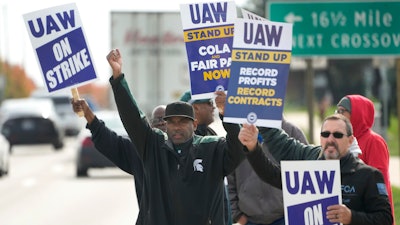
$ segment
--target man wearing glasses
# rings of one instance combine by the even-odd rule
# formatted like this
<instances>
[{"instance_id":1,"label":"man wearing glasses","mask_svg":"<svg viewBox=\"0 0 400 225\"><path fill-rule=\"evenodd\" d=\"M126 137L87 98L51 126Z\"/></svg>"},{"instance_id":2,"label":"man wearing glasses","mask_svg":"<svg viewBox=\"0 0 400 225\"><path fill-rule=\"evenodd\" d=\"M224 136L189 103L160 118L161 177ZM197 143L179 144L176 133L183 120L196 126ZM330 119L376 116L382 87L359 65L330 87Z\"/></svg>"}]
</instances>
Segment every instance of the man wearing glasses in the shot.
<instances>
[{"instance_id":1,"label":"man wearing glasses","mask_svg":"<svg viewBox=\"0 0 400 225\"><path fill-rule=\"evenodd\" d=\"M301 143L291 138L282 130L270 128L259 128L270 151L277 160L309 160L314 159L329 160L340 159L341 181L342 186L349 186L354 188L354 192L349 193L342 189L342 194L343 204L333 205L329 206L326 217L332 223L338 223L354 225L391 225L393 221L391 209L382 173L377 169L367 165L357 159L349 152L349 148L354 139L352 126L347 118L340 114L336 114L325 118L322 124L320 141L322 146L306 145ZM258 130L253 124L251 129L242 129L239 135L239 140L246 146L249 151L247 158L259 177L264 181L282 189L281 176L281 172L279 166L275 164L262 152L261 147L257 142Z\"/></svg>"}]
</instances>

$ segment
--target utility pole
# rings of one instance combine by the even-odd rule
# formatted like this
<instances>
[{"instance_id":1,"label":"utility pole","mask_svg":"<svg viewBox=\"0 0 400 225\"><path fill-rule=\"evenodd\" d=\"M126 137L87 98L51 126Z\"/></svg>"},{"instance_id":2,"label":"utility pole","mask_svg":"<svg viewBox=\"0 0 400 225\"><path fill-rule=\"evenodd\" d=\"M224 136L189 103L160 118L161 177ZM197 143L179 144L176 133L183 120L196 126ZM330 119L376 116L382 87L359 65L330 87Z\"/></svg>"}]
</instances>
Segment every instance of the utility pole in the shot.
<instances>
[{"instance_id":1,"label":"utility pole","mask_svg":"<svg viewBox=\"0 0 400 225\"><path fill-rule=\"evenodd\" d=\"M0 30L0 34L2 34L3 36L0 35L0 103L4 100L6 91L5 92L6 86L7 79L6 81L6 79L8 71L8 67L9 65L5 65L6 61L7 63L8 47L8 33L7 18L8 12L7 7L7 3L5 3L1 8L2 11L0 21L4 22L1 24L0 28L3 27ZM3 64L5 66L3 69Z\"/></svg>"},{"instance_id":2,"label":"utility pole","mask_svg":"<svg viewBox=\"0 0 400 225\"><path fill-rule=\"evenodd\" d=\"M397 58L396 61L396 87L397 105L397 114L399 114L400 112L400 58ZM400 132L398 132L397 135L397 140L400 140ZM398 119L398 128L400 131L400 119ZM400 156L400 145L399 143L399 147L398 151Z\"/></svg>"},{"instance_id":3,"label":"utility pole","mask_svg":"<svg viewBox=\"0 0 400 225\"><path fill-rule=\"evenodd\" d=\"M314 143L314 73L312 60L313 59L309 58L305 60L307 65L306 72L306 88L307 102L309 118L309 139L310 143Z\"/></svg>"},{"instance_id":4,"label":"utility pole","mask_svg":"<svg viewBox=\"0 0 400 225\"><path fill-rule=\"evenodd\" d=\"M3 24L1 24L0 28L3 27L0 30L0 34L2 34L2 36L0 36L0 58L4 61L7 61L8 49L8 29L7 18L8 12L7 8L7 4L6 2L3 6L2 4L2 11L0 21L2 21ZM4 58L1 57L2 55Z\"/></svg>"}]
</instances>

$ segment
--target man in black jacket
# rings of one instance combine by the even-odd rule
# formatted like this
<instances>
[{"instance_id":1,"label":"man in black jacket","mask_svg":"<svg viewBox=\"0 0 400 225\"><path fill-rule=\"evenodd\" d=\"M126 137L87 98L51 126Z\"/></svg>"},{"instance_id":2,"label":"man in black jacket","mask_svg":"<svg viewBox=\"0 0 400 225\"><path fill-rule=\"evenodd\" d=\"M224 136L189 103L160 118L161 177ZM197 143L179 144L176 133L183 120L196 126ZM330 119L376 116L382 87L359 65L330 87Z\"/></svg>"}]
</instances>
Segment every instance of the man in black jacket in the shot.
<instances>
[{"instance_id":1,"label":"man in black jacket","mask_svg":"<svg viewBox=\"0 0 400 225\"><path fill-rule=\"evenodd\" d=\"M332 223L339 223L353 225L391 225L393 221L388 195L386 190L382 173L378 170L365 164L356 158L349 152L349 148L353 140L353 130L350 122L344 115L336 114L325 118L322 124L321 133L321 146L305 145L287 136L285 132L270 128L259 128L265 130L265 134L270 134L264 136L269 149L273 149L280 152L288 158L295 159L288 155L297 155L301 157L309 155L320 155L321 160L340 159L341 178L342 190L342 204L328 206L326 218ZM258 130L254 125L244 125L252 128L250 129L245 129L239 134L239 138L249 151L247 158L258 176L263 180L278 188L282 188L281 175L280 168L269 159L262 151L257 141ZM349 187L353 191L348 191Z\"/></svg>"},{"instance_id":2,"label":"man in black jacket","mask_svg":"<svg viewBox=\"0 0 400 225\"><path fill-rule=\"evenodd\" d=\"M201 225L214 224L219 225L224 224L224 177L235 169L244 158L243 146L238 139L240 125L224 123L224 127L227 132L226 138L214 136L199 136L194 134L198 123L194 118L194 113L191 105L181 101L168 104L166 110L164 119L167 123L167 139L162 131L150 127L144 115L138 106L130 91L122 73L122 58L118 49L112 51L106 56L113 72L110 82L112 86L117 107L122 121L143 162L145 171L142 200L137 224L154 225Z\"/></svg>"},{"instance_id":3,"label":"man in black jacket","mask_svg":"<svg viewBox=\"0 0 400 225\"><path fill-rule=\"evenodd\" d=\"M87 122L86 128L89 129L92 135L92 140L97 150L111 161L122 170L134 176L136 195L138 201L139 209L142 196L142 189L144 176L143 163L131 141L127 137L123 137L110 130L101 119L96 117L96 116L84 99L71 100L72 108L75 113L83 111L84 112L84 116Z\"/></svg>"},{"instance_id":4,"label":"man in black jacket","mask_svg":"<svg viewBox=\"0 0 400 225\"><path fill-rule=\"evenodd\" d=\"M92 140L97 150L111 161L122 170L134 176L136 195L139 207L142 195L143 178L144 174L142 161L132 142L128 138L117 135L114 131L109 129L100 118L97 117L90 107L85 99L71 100L72 108L75 113L82 111L84 112L84 116L87 122L86 128L89 129L92 135ZM164 118L166 105L158 105L153 109L150 120L151 125L153 128L157 128L166 132L166 125L164 120L160 121L159 117Z\"/></svg>"},{"instance_id":5,"label":"man in black jacket","mask_svg":"<svg viewBox=\"0 0 400 225\"><path fill-rule=\"evenodd\" d=\"M192 105L194 112L194 116L198 123L197 128L195 131L196 135L204 136L209 135L213 136L218 135L209 125L214 122L214 111L215 107L212 99L200 99L194 100L191 95L191 91L187 91L180 97L180 101L187 102ZM224 187L225 196L224 200L225 204L225 209L226 225L231 225L232 223L231 211L227 187Z\"/></svg>"}]
</instances>

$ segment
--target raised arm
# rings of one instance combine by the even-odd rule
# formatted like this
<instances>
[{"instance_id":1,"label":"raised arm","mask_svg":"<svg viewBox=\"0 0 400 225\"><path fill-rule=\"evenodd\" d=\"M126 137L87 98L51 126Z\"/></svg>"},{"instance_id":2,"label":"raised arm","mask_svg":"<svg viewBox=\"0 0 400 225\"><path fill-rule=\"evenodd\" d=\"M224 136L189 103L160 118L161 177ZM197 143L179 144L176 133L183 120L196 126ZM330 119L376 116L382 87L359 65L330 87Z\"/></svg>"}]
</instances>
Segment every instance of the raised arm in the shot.
<instances>
[{"instance_id":1,"label":"raised arm","mask_svg":"<svg viewBox=\"0 0 400 225\"><path fill-rule=\"evenodd\" d=\"M118 49L114 49L107 55L107 59L111 68L113 72L112 76L110 79L110 83L113 89L114 97L121 120L128 134L132 141L135 145L140 156L143 158L148 137L150 137L152 130L146 118L144 113L140 110L136 101L130 91L127 83L122 72L122 57Z\"/></svg>"},{"instance_id":2,"label":"raised arm","mask_svg":"<svg viewBox=\"0 0 400 225\"><path fill-rule=\"evenodd\" d=\"M240 164L245 157L245 153L243 151L243 146L239 139L239 134L241 127L239 124L229 123L223 122L223 126L226 132L227 132L226 136L227 144L227 150L228 154L226 154L224 168L226 176L232 172L233 172L236 167ZM226 95L224 91L216 91L214 94L216 95L215 100L216 105L218 109L221 121L223 121L223 117L224 113Z\"/></svg>"},{"instance_id":3,"label":"raised arm","mask_svg":"<svg viewBox=\"0 0 400 225\"><path fill-rule=\"evenodd\" d=\"M267 145L269 151L277 162L279 162L282 160L314 160L318 158L321 151L321 147L312 145L306 145L295 139L289 137L285 131L281 129L261 127L259 129L261 134L263 138L263 144Z\"/></svg>"},{"instance_id":4,"label":"raised arm","mask_svg":"<svg viewBox=\"0 0 400 225\"><path fill-rule=\"evenodd\" d=\"M72 99L71 102L73 110L76 113L84 111L84 116L88 124L91 124L95 117L95 115L91 109L85 99Z\"/></svg>"},{"instance_id":5,"label":"raised arm","mask_svg":"<svg viewBox=\"0 0 400 225\"><path fill-rule=\"evenodd\" d=\"M215 102L217 107L219 111L220 116L221 115L224 115L225 104L226 100L226 93L223 91L216 91L215 94L216 95Z\"/></svg>"},{"instance_id":6,"label":"raised arm","mask_svg":"<svg viewBox=\"0 0 400 225\"><path fill-rule=\"evenodd\" d=\"M87 127L91 132L92 136L92 140L95 145L96 149L100 152L110 160L121 169L126 172L130 174L135 176L137 183L140 179L140 183L143 178L143 167L141 159L139 157L134 145L127 137L123 137L117 134L112 130L107 127L101 119L96 117L96 116L87 103L84 99L80 99L76 100L72 100L72 107L74 112L84 111L84 116L87 121Z\"/></svg>"},{"instance_id":7,"label":"raised arm","mask_svg":"<svg viewBox=\"0 0 400 225\"><path fill-rule=\"evenodd\" d=\"M112 70L112 73L113 79L116 79L122 75L122 57L120 53L119 49L114 49L110 51L106 58Z\"/></svg>"}]
</instances>

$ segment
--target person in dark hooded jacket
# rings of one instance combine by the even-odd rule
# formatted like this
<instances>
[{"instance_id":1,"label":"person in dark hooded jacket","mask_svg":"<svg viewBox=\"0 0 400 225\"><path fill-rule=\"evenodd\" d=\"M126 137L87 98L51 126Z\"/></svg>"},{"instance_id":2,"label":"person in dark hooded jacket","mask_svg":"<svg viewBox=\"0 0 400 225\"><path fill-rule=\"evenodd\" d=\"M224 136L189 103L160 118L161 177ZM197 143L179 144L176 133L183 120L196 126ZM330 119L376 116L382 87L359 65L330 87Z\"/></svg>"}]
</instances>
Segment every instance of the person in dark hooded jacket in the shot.
<instances>
[{"instance_id":1,"label":"person in dark hooded jacket","mask_svg":"<svg viewBox=\"0 0 400 225\"><path fill-rule=\"evenodd\" d=\"M384 177L385 183L392 209L393 214L394 210L389 170L389 152L388 147L384 139L378 134L371 129L374 123L375 115L375 111L373 102L367 98L361 95L347 95L338 102L336 112L343 115L349 119L353 127L355 137L362 152L358 157L366 164L376 168L381 171Z\"/></svg>"},{"instance_id":2,"label":"person in dark hooded jacket","mask_svg":"<svg viewBox=\"0 0 400 225\"><path fill-rule=\"evenodd\" d=\"M348 225L391 225L394 219L393 218L390 205L387 194L382 173L377 169L367 165L355 157L350 153L349 148L354 138L351 124L347 118L339 114L335 114L327 117L322 123L321 132L321 146L305 145L294 139L289 137L283 130L272 128L258 128L263 134L264 142L270 150L274 149L282 158L294 160L314 159L327 160L340 160L340 168L342 191L342 204L328 206L326 217L332 224L336 224L340 223ZM257 142L258 129L253 125L253 129L242 129L239 135L239 138L249 151L247 158L257 175L264 181L278 188L282 188L282 183L280 166L274 163L272 158L264 153L261 147ZM350 187L351 191L342 187Z\"/></svg>"},{"instance_id":3,"label":"person in dark hooded jacket","mask_svg":"<svg viewBox=\"0 0 400 225\"><path fill-rule=\"evenodd\" d=\"M142 190L144 175L143 164L132 142L129 138L119 135L114 131L107 127L105 123L94 113L85 99L73 99L71 102L74 113L82 112L84 113L84 117L87 121L86 128L89 129L92 135L92 140L97 150L115 164L119 168L127 173L133 175L137 200L139 208L142 197Z\"/></svg>"},{"instance_id":4,"label":"person in dark hooded jacket","mask_svg":"<svg viewBox=\"0 0 400 225\"><path fill-rule=\"evenodd\" d=\"M137 200L139 207L142 197L142 190L144 175L143 164L134 145L129 138L116 134L114 130L109 129L103 121L94 113L85 99L73 99L71 102L74 113L83 112L85 120L87 121L86 128L89 129L92 135L92 140L97 150L111 161L118 167L125 172L132 175L134 179L135 189ZM164 117L166 105L159 105L154 108L150 119L151 127L166 131L165 120L159 121L159 117Z\"/></svg>"}]
</instances>

